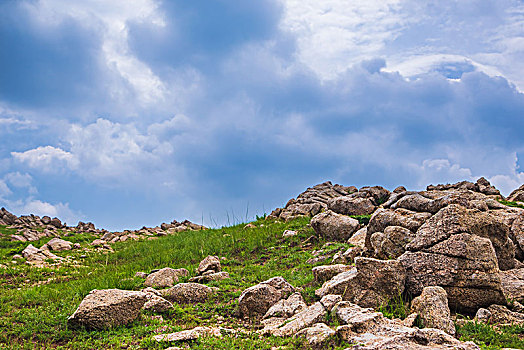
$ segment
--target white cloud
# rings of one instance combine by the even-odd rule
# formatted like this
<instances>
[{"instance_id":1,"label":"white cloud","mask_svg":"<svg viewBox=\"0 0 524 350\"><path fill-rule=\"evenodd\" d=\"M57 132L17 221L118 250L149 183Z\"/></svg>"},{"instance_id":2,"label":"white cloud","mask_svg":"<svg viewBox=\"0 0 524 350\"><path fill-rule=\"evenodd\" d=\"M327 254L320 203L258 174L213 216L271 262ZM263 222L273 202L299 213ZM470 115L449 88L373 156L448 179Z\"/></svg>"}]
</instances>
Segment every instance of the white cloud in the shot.
<instances>
[{"instance_id":1,"label":"white cloud","mask_svg":"<svg viewBox=\"0 0 524 350\"><path fill-rule=\"evenodd\" d=\"M23 152L11 152L11 154L15 160L24 163L33 168L36 168L45 172L53 172L65 168L74 169L79 165L77 160L71 153L52 146L42 146Z\"/></svg>"},{"instance_id":2,"label":"white cloud","mask_svg":"<svg viewBox=\"0 0 524 350\"><path fill-rule=\"evenodd\" d=\"M33 178L27 173L22 174L19 172L12 172L4 175L4 180L14 187L27 189L30 195L36 194L38 192L35 186L33 186Z\"/></svg>"}]
</instances>

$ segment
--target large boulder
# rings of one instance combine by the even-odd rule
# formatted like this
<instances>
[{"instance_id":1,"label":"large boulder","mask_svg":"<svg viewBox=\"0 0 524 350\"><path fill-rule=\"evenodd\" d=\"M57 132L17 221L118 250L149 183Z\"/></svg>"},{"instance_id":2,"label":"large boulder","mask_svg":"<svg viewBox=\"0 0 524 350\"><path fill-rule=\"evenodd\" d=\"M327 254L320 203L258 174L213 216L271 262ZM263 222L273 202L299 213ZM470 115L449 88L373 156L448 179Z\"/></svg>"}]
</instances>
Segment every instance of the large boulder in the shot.
<instances>
[{"instance_id":1,"label":"large boulder","mask_svg":"<svg viewBox=\"0 0 524 350\"><path fill-rule=\"evenodd\" d=\"M411 311L418 314L424 326L430 328L437 328L451 335L455 335L455 327L450 315L450 310L448 305L447 294L445 290L441 287L436 286L424 287L421 295L413 299L411 305Z\"/></svg>"},{"instance_id":2,"label":"large boulder","mask_svg":"<svg viewBox=\"0 0 524 350\"><path fill-rule=\"evenodd\" d=\"M206 301L213 292L213 289L205 285L200 284L196 283L180 283L165 291L163 295L165 299L174 302L181 304L187 304L202 303Z\"/></svg>"},{"instance_id":3,"label":"large boulder","mask_svg":"<svg viewBox=\"0 0 524 350\"><path fill-rule=\"evenodd\" d=\"M376 307L387 304L389 300L399 296L404 291L404 287L406 276L406 272L402 264L395 260L379 260L370 258L358 257L355 260L355 268L349 271L341 273L323 284L321 288L316 290L315 293L319 298L331 294L336 294L341 295L344 300L351 301L363 307Z\"/></svg>"},{"instance_id":4,"label":"large boulder","mask_svg":"<svg viewBox=\"0 0 524 350\"><path fill-rule=\"evenodd\" d=\"M472 209L467 209L461 205L452 204L442 209L436 214L429 219L417 230L415 239L408 244L407 249L411 251L415 251L426 250L448 239L457 234L468 234L489 239L495 250L499 268L502 270L512 269L515 265L515 248L509 236L510 235L509 228L495 216L488 213L482 212Z\"/></svg>"},{"instance_id":5,"label":"large boulder","mask_svg":"<svg viewBox=\"0 0 524 350\"><path fill-rule=\"evenodd\" d=\"M114 289L106 290L93 290L84 298L75 312L68 319L68 325L71 327L84 327L90 329L102 329L125 325L135 320L138 316L142 308L148 299L145 293L133 291Z\"/></svg>"},{"instance_id":6,"label":"large boulder","mask_svg":"<svg viewBox=\"0 0 524 350\"><path fill-rule=\"evenodd\" d=\"M269 308L263 318L265 319L275 317L284 318L288 318L303 310L307 308L307 306L302 296L299 292L295 292L286 299L282 299Z\"/></svg>"},{"instance_id":7,"label":"large boulder","mask_svg":"<svg viewBox=\"0 0 524 350\"><path fill-rule=\"evenodd\" d=\"M178 281L179 277L186 276L188 275L188 271L184 268L180 269L174 269L167 267L150 274L146 277L144 284L146 287L163 288L168 288L173 286Z\"/></svg>"},{"instance_id":8,"label":"large boulder","mask_svg":"<svg viewBox=\"0 0 524 350\"><path fill-rule=\"evenodd\" d=\"M524 303L524 268L520 268L500 272L500 276L503 290L506 299L519 302Z\"/></svg>"},{"instance_id":9,"label":"large boulder","mask_svg":"<svg viewBox=\"0 0 524 350\"><path fill-rule=\"evenodd\" d=\"M70 242L59 238L53 238L42 247L43 249L47 249L55 251L60 251L71 250L73 245L74 244Z\"/></svg>"},{"instance_id":10,"label":"large boulder","mask_svg":"<svg viewBox=\"0 0 524 350\"><path fill-rule=\"evenodd\" d=\"M415 238L415 233L401 226L389 226L385 228L384 232L375 232L371 237L371 243L374 250L374 256L381 259L395 259L404 253L408 244Z\"/></svg>"},{"instance_id":11,"label":"large boulder","mask_svg":"<svg viewBox=\"0 0 524 350\"><path fill-rule=\"evenodd\" d=\"M451 308L470 312L474 312L480 307L484 307L494 304L506 304L499 275L497 259L492 243L489 239L466 233L458 233L438 243L418 250L407 251L397 259L407 270L406 291L412 295L418 295L422 293L424 287L431 286L442 286L448 294L448 301Z\"/></svg>"},{"instance_id":12,"label":"large boulder","mask_svg":"<svg viewBox=\"0 0 524 350\"><path fill-rule=\"evenodd\" d=\"M243 291L239 298L238 312L241 317L259 317L265 315L269 308L275 304L280 300L287 297L291 294L295 292L295 288L282 277L278 276L262 282Z\"/></svg>"},{"instance_id":13,"label":"large boulder","mask_svg":"<svg viewBox=\"0 0 524 350\"><path fill-rule=\"evenodd\" d=\"M344 196L333 198L328 201L328 208L334 212L339 214L348 215L370 215L375 211L376 207L371 199L367 198L359 198L352 195Z\"/></svg>"},{"instance_id":14,"label":"large boulder","mask_svg":"<svg viewBox=\"0 0 524 350\"><path fill-rule=\"evenodd\" d=\"M330 210L320 213L313 217L311 221L311 225L317 234L331 241L347 241L360 227L359 221L344 215L338 214Z\"/></svg>"}]
</instances>

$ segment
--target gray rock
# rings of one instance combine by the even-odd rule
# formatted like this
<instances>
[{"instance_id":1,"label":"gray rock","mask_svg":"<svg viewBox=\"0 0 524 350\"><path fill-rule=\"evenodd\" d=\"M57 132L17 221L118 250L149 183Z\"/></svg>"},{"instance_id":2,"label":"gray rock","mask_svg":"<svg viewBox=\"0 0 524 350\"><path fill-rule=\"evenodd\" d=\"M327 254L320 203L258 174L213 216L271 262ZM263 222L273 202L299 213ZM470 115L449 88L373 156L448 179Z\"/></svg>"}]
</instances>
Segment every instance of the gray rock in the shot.
<instances>
[{"instance_id":1,"label":"gray rock","mask_svg":"<svg viewBox=\"0 0 524 350\"><path fill-rule=\"evenodd\" d=\"M173 333L166 334L162 334L153 336L153 339L158 342L165 342L188 341L197 339L201 337L220 337L222 336L220 328L212 327L196 327L189 330L185 330Z\"/></svg>"},{"instance_id":2,"label":"gray rock","mask_svg":"<svg viewBox=\"0 0 524 350\"><path fill-rule=\"evenodd\" d=\"M479 322L489 324L491 316L492 315L490 311L484 308L479 308L477 311L474 319Z\"/></svg>"},{"instance_id":3,"label":"gray rock","mask_svg":"<svg viewBox=\"0 0 524 350\"><path fill-rule=\"evenodd\" d=\"M510 194L507 198L508 201L520 202L524 202L524 184L517 189L516 189L510 193Z\"/></svg>"},{"instance_id":4,"label":"gray rock","mask_svg":"<svg viewBox=\"0 0 524 350\"><path fill-rule=\"evenodd\" d=\"M499 275L501 280L502 286L503 291L506 298L507 299L514 301L524 302L524 268L519 268L505 271L501 271Z\"/></svg>"},{"instance_id":5,"label":"gray rock","mask_svg":"<svg viewBox=\"0 0 524 350\"><path fill-rule=\"evenodd\" d=\"M174 269L167 267L154 272L147 275L144 285L148 287L163 288L168 288L173 286L178 281L179 277L186 276L188 275L188 271L185 269Z\"/></svg>"},{"instance_id":6,"label":"gray rock","mask_svg":"<svg viewBox=\"0 0 524 350\"><path fill-rule=\"evenodd\" d=\"M340 273L348 271L352 269L352 267L347 265L341 264L337 264L335 265L326 265L314 267L312 270L315 282L322 283L332 278Z\"/></svg>"},{"instance_id":7,"label":"gray rock","mask_svg":"<svg viewBox=\"0 0 524 350\"><path fill-rule=\"evenodd\" d=\"M295 288L282 278L283 277L278 276L248 288L242 292L239 298L239 313L241 317L259 317L265 315L269 308L283 298L287 298L291 294L295 292Z\"/></svg>"},{"instance_id":8,"label":"gray rock","mask_svg":"<svg viewBox=\"0 0 524 350\"><path fill-rule=\"evenodd\" d=\"M330 295L326 295L321 298L320 302L328 312L332 312L331 311L335 305L341 301L342 301L342 296L340 295L328 294Z\"/></svg>"},{"instance_id":9,"label":"gray rock","mask_svg":"<svg viewBox=\"0 0 524 350\"><path fill-rule=\"evenodd\" d=\"M141 292L121 290L117 289L110 289L106 290L93 290L84 298L75 312L68 319L68 325L73 328L78 327L84 327L90 329L104 329L128 324L136 319L147 300L146 294Z\"/></svg>"},{"instance_id":10,"label":"gray rock","mask_svg":"<svg viewBox=\"0 0 524 350\"><path fill-rule=\"evenodd\" d=\"M411 311L418 314L424 326L430 328L437 328L451 335L455 335L455 327L453 322L451 319L450 310L448 305L447 294L445 290L441 287L436 286L424 287L421 295L413 299L411 305Z\"/></svg>"},{"instance_id":11,"label":"gray rock","mask_svg":"<svg viewBox=\"0 0 524 350\"><path fill-rule=\"evenodd\" d=\"M202 274L208 271L219 272L221 271L221 267L220 260L217 256L208 256L200 262L198 269L198 274Z\"/></svg>"},{"instance_id":12,"label":"gray rock","mask_svg":"<svg viewBox=\"0 0 524 350\"><path fill-rule=\"evenodd\" d=\"M394 259L400 256L406 251L406 246L417 236L412 231L400 226L389 226L385 228L384 233L380 232L374 233L371 237L371 242L374 252L375 257L382 259Z\"/></svg>"},{"instance_id":13,"label":"gray rock","mask_svg":"<svg viewBox=\"0 0 524 350\"><path fill-rule=\"evenodd\" d=\"M200 276L196 276L189 279L189 282L204 283L206 283L212 281L217 281L227 279L231 278L230 277L229 273L224 271L220 271L222 272L212 273L205 273L204 275Z\"/></svg>"},{"instance_id":14,"label":"gray rock","mask_svg":"<svg viewBox=\"0 0 524 350\"><path fill-rule=\"evenodd\" d=\"M498 324L503 325L501 324L510 325L508 324L517 325L524 325L524 313L515 312L510 310L506 307L502 305L491 305L486 309L491 313L491 317L489 319L490 323L494 324Z\"/></svg>"},{"instance_id":15,"label":"gray rock","mask_svg":"<svg viewBox=\"0 0 524 350\"><path fill-rule=\"evenodd\" d=\"M375 211L377 207L373 203L371 199L367 198L360 198L350 195L348 196L344 196L333 198L328 201L328 209L329 209L336 213L346 215L370 215Z\"/></svg>"},{"instance_id":16,"label":"gray rock","mask_svg":"<svg viewBox=\"0 0 524 350\"><path fill-rule=\"evenodd\" d=\"M329 210L314 216L311 221L311 225L317 234L325 238L330 241L338 241L345 242L358 230L360 226L358 221L350 217L338 214Z\"/></svg>"},{"instance_id":17,"label":"gray rock","mask_svg":"<svg viewBox=\"0 0 524 350\"><path fill-rule=\"evenodd\" d=\"M304 329L303 329L296 334L297 337L305 337L309 345L316 348L321 347L327 343L336 333L336 332L324 323L317 323L312 326Z\"/></svg>"},{"instance_id":18,"label":"gray rock","mask_svg":"<svg viewBox=\"0 0 524 350\"><path fill-rule=\"evenodd\" d=\"M299 292L295 292L286 299L282 299L277 302L272 306L269 309L266 313L263 318L265 319L275 317L284 318L288 318L303 310L307 308L307 306L302 296Z\"/></svg>"},{"instance_id":19,"label":"gray rock","mask_svg":"<svg viewBox=\"0 0 524 350\"><path fill-rule=\"evenodd\" d=\"M188 304L201 303L205 302L212 293L213 289L205 285L200 284L196 283L180 283L164 291L164 298L172 302L175 302L181 304Z\"/></svg>"},{"instance_id":20,"label":"gray rock","mask_svg":"<svg viewBox=\"0 0 524 350\"><path fill-rule=\"evenodd\" d=\"M48 249L54 251L62 251L71 250L73 245L71 242L58 238L54 238L47 242L44 246Z\"/></svg>"},{"instance_id":21,"label":"gray rock","mask_svg":"<svg viewBox=\"0 0 524 350\"><path fill-rule=\"evenodd\" d=\"M320 302L317 302L312 305L288 319L279 327L271 330L271 334L275 336L285 337L297 334L297 332L303 329L311 326L324 320L326 316L327 312L323 306Z\"/></svg>"},{"instance_id":22,"label":"gray rock","mask_svg":"<svg viewBox=\"0 0 524 350\"><path fill-rule=\"evenodd\" d=\"M141 291L147 295L147 300L142 309L145 310L150 310L154 312L160 313L164 313L173 308L173 304L159 295L157 291L150 287ZM151 289L154 291L156 292L152 292Z\"/></svg>"}]
</instances>

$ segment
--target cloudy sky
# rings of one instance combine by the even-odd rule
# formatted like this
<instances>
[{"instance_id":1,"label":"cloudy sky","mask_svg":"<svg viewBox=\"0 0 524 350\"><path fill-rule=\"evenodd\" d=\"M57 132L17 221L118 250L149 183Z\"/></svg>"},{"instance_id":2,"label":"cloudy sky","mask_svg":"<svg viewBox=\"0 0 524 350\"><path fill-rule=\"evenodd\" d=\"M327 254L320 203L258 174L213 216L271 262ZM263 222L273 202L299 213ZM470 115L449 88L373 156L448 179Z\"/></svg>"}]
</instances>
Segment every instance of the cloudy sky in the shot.
<instances>
[{"instance_id":1,"label":"cloudy sky","mask_svg":"<svg viewBox=\"0 0 524 350\"><path fill-rule=\"evenodd\" d=\"M402 184L410 189L423 189L427 184L472 180L484 175L506 194L524 182L524 2L520 0L452 0L436 1L404 0L262 0L258 1L206 0L84 0L6 0L0 2L0 205L17 214L55 215L72 224L85 219L108 229L138 228L185 218L211 226L243 221L282 205L307 187L328 180L346 185L382 185L390 189Z\"/></svg>"}]
</instances>

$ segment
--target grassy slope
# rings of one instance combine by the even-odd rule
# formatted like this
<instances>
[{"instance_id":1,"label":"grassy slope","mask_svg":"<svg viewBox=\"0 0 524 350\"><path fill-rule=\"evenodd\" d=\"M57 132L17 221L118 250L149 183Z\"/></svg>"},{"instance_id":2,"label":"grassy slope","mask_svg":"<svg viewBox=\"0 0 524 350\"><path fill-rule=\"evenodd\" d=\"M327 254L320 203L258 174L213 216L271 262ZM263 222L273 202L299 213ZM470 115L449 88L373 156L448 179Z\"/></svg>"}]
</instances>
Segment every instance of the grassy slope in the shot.
<instances>
[{"instance_id":1,"label":"grassy slope","mask_svg":"<svg viewBox=\"0 0 524 350\"><path fill-rule=\"evenodd\" d=\"M326 242L311 239L312 244L302 245L304 241L315 233L307 225L310 219L304 218L287 223L271 222L260 220L254 223L258 228L243 229L243 225L213 230L184 232L150 241L126 242L113 245L116 253L108 254L92 252L84 259L78 257L86 252L72 252L84 266L64 266L58 269L42 269L30 268L21 263L0 271L0 348L24 349L45 348L89 349L113 348L142 349L166 348L168 344L158 344L151 341L152 335L185 329L200 325L217 325L220 318L222 326L235 328L241 326L254 330L253 325L243 325L234 315L238 297L243 289L274 276L281 275L292 284L300 288L308 304L315 300L311 265L305 262L312 256L312 251L321 247ZM226 257L222 264L224 270L230 273L232 279L208 283L221 289L208 303L191 306L177 306L168 314L164 316L164 322L153 320L145 313L132 326L103 331L89 331L69 330L66 325L67 317L72 314L85 295L92 289L116 288L137 290L142 288L143 280L133 277L136 271L148 271L160 267L187 268L192 276L201 259L210 254ZM191 343L191 349L269 349L273 346L287 345L291 348L303 347L297 340L268 337L261 338L254 333L235 337L224 337L220 339L202 339ZM21 251L27 244L14 243L0 238L0 264L10 261L12 255ZM503 343L524 349L524 341L518 339L524 332L521 328L503 334L509 338ZM486 331L464 327L459 330L464 336L490 343ZM71 236L67 239L87 246L91 236ZM299 230L299 235L290 239L282 239L282 232L286 229ZM334 348L345 348L347 344L334 343ZM341 249L345 244L336 244L329 249ZM37 282L49 281L49 283L37 286ZM46 241L34 243L38 248ZM0 228L0 232L6 232L6 228Z\"/></svg>"}]
</instances>

